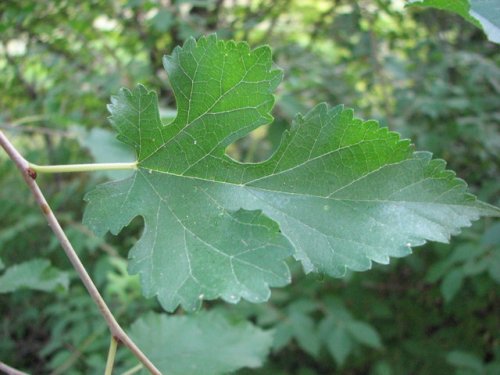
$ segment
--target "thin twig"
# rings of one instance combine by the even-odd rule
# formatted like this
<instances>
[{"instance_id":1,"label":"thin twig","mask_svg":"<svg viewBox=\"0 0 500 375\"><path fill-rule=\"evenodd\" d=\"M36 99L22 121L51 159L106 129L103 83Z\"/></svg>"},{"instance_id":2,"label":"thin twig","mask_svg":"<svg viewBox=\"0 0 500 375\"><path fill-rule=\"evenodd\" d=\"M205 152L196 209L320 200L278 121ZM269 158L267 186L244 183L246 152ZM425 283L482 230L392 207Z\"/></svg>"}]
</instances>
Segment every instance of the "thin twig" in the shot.
<instances>
[{"instance_id":1,"label":"thin twig","mask_svg":"<svg viewBox=\"0 0 500 375\"><path fill-rule=\"evenodd\" d=\"M76 137L77 134L69 131L54 129L45 127L20 125L19 126L11 124L4 124L0 125L0 129L16 132L22 132L40 134L55 136L70 137Z\"/></svg>"},{"instance_id":2,"label":"thin twig","mask_svg":"<svg viewBox=\"0 0 500 375\"><path fill-rule=\"evenodd\" d=\"M23 372L9 366L2 362L0 362L0 371L5 373L7 375L28 375L27 373Z\"/></svg>"},{"instance_id":3,"label":"thin twig","mask_svg":"<svg viewBox=\"0 0 500 375\"><path fill-rule=\"evenodd\" d=\"M124 344L152 374L160 375L161 373L140 349L136 345L120 326L111 312L80 260L77 254L52 211L47 202L36 181L36 172L31 168L28 162L16 149L4 134L0 130L0 144L5 150L22 174L37 203L40 207L49 225L56 236L91 297L99 309L109 328L112 336L119 342Z\"/></svg>"},{"instance_id":4,"label":"thin twig","mask_svg":"<svg viewBox=\"0 0 500 375\"><path fill-rule=\"evenodd\" d=\"M111 338L106 366L104 375L112 375L115 359L117 348L117 340L112 336Z\"/></svg>"},{"instance_id":5,"label":"thin twig","mask_svg":"<svg viewBox=\"0 0 500 375\"><path fill-rule=\"evenodd\" d=\"M13 126L17 126L28 123L37 122L47 120L47 116L42 114L43 115L30 115L19 118L18 118L10 123Z\"/></svg>"},{"instance_id":6,"label":"thin twig","mask_svg":"<svg viewBox=\"0 0 500 375\"><path fill-rule=\"evenodd\" d=\"M122 375L132 375L140 371L143 367L143 365L141 364L139 364L135 366L126 371L127 372L122 373Z\"/></svg>"},{"instance_id":7,"label":"thin twig","mask_svg":"<svg viewBox=\"0 0 500 375\"><path fill-rule=\"evenodd\" d=\"M49 374L51 375L60 375L66 373L69 368L79 359L83 351L95 341L104 331L104 329L101 329L97 332L93 332L90 336L86 337L82 344L73 351L71 355L60 365L56 369Z\"/></svg>"},{"instance_id":8,"label":"thin twig","mask_svg":"<svg viewBox=\"0 0 500 375\"><path fill-rule=\"evenodd\" d=\"M51 371L50 375L60 375L66 373L69 368L83 355L85 350L98 338L104 333L104 325L84 339L83 343L76 348L68 359L67 359L52 372ZM122 305L115 313L115 317L121 317L126 310L126 307Z\"/></svg>"}]
</instances>

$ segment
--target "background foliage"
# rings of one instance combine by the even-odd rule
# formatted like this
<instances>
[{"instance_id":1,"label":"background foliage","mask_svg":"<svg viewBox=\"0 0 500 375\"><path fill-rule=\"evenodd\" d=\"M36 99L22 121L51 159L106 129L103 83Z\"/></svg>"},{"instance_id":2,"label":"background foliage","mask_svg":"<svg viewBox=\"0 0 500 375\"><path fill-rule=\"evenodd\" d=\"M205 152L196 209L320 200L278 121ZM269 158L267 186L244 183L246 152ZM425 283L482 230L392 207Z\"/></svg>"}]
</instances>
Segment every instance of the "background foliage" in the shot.
<instances>
[{"instance_id":1,"label":"background foliage","mask_svg":"<svg viewBox=\"0 0 500 375\"><path fill-rule=\"evenodd\" d=\"M500 56L498 46L488 42L482 32L458 16L436 10L404 9L404 2L384 0L311 0L85 1L26 1L3 1L0 6L0 127L12 137L29 160L43 165L112 160L121 150L94 147L108 135L106 103L119 88L140 82L159 93L163 118L171 117L176 104L160 59L186 38L216 31L220 37L248 41L253 46L266 43L273 47L276 64L285 70L285 80L278 90L274 125L258 129L227 149L232 156L245 162L268 158L297 111L303 112L321 101L355 107L359 116L373 118L411 138L419 149L429 150L446 161L481 199L499 205L500 145ZM249 320L273 333L272 353L261 369L241 370L241 374L430 374L434 373L491 374L500 372L499 321L500 300L496 293L500 279L500 225L486 218L446 245L432 244L419 248L414 256L339 280L302 275L297 268L292 286L274 291L270 303L260 305L207 302L205 308L234 322ZM0 160L0 359L34 373L99 373L104 366L108 342L107 329L28 194L17 172L2 152ZM84 193L108 176L104 174L41 176L40 183L83 261L121 323L126 327L148 311L163 311L154 299L141 298L138 280L126 273L126 251L139 236L142 223L138 220L118 237L96 239L81 222ZM117 373L135 365L127 350L119 350ZM24 262L35 262L37 273L22 274ZM25 285L8 283L21 278Z\"/></svg>"}]
</instances>

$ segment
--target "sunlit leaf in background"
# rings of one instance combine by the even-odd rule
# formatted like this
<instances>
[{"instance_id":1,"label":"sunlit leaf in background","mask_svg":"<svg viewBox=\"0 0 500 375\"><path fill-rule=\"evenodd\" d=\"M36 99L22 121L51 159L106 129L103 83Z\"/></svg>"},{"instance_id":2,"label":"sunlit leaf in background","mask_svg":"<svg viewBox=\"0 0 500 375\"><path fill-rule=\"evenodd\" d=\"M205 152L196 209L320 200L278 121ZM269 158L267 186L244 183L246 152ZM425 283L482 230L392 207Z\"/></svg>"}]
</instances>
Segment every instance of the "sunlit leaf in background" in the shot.
<instances>
[{"instance_id":1,"label":"sunlit leaf in background","mask_svg":"<svg viewBox=\"0 0 500 375\"><path fill-rule=\"evenodd\" d=\"M496 0L408 0L408 6L412 6L431 7L455 13L459 15L479 28L483 29L489 40L496 43L500 43L500 3Z\"/></svg>"}]
</instances>

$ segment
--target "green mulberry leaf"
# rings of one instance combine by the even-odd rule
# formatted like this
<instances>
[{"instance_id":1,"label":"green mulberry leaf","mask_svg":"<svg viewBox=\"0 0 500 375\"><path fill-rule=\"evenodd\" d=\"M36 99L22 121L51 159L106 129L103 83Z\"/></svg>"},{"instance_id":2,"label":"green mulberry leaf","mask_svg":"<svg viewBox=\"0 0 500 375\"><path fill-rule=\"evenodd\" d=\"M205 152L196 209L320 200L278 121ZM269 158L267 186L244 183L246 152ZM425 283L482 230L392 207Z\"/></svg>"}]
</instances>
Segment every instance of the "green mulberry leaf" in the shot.
<instances>
[{"instance_id":1,"label":"green mulberry leaf","mask_svg":"<svg viewBox=\"0 0 500 375\"><path fill-rule=\"evenodd\" d=\"M264 331L247 322L233 323L214 312L202 313L185 316L170 316L150 313L136 322L131 326L130 335L162 373L173 375L215 375L232 372L244 367L256 368L262 365L270 349L273 339L271 331Z\"/></svg>"},{"instance_id":2,"label":"green mulberry leaf","mask_svg":"<svg viewBox=\"0 0 500 375\"><path fill-rule=\"evenodd\" d=\"M197 40L191 39L163 60L177 100L177 118L167 125L160 121L156 94L140 86L131 91L122 89L109 106L112 123L118 133L117 138L136 149L138 168L131 178L100 185L88 195L84 221L100 236L109 231L115 235L135 217L143 216L145 232L130 253L129 272L140 275L145 296L156 295L165 309L172 311L180 304L189 309L197 308L202 299L222 298L233 303L243 298L256 303L267 300L272 286L282 286L290 282L290 274L284 260L291 254L302 263L306 272L315 271L341 277L348 268L358 271L369 270L372 261L388 264L390 256L399 257L410 254L411 248L429 240L447 242L450 236L482 215L499 215L498 209L478 201L466 191L465 183L446 170L444 161L431 159L431 153L414 152L408 140L400 140L399 135L379 126L375 121L364 121L354 118L352 110L320 104L304 116L298 115L274 155L262 163L242 164L225 155L226 147L252 130L273 120L270 114L274 101L272 93L281 79L281 72L273 68L270 49L264 46L250 51L248 44L220 41L214 35Z\"/></svg>"}]
</instances>

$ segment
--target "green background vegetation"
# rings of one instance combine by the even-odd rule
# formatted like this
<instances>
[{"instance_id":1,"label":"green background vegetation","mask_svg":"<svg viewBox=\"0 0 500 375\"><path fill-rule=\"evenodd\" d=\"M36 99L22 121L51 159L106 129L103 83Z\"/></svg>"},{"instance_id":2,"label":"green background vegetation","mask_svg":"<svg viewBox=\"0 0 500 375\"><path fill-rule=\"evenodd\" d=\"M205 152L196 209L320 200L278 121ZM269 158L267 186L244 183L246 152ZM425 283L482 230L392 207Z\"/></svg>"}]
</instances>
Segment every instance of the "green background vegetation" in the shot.
<instances>
[{"instance_id":1,"label":"green background vegetation","mask_svg":"<svg viewBox=\"0 0 500 375\"><path fill-rule=\"evenodd\" d=\"M259 129L229 147L228 153L243 162L267 159L297 112L303 113L321 101L355 107L357 116L372 118L412 139L418 149L432 151L469 183L471 191L483 200L497 205L500 201L500 54L499 46L487 41L482 31L455 15L434 10L405 9L402 1L374 0L358 1L330 0L68 1L6 1L0 3L0 126L31 161L40 164L78 163L114 157L114 149L96 149L97 128L110 130L105 105L121 86L132 87L139 82L158 92L164 118L171 117L176 105L160 59L187 38L215 32L223 39L247 40L252 47L267 43L273 48L276 64L285 70L285 79L278 89L274 124ZM292 286L274 291L270 303L229 305L217 301L205 303L205 309L218 310L234 320L249 319L265 329L275 329L273 350L264 368L240 374L442 374L500 374L499 322L500 300L496 292L500 281L500 223L485 218L452 240L452 245L431 244L418 248L415 255L340 280L304 275L296 268ZM26 289L0 295L0 359L33 373L100 373L104 367L108 343L108 330L39 212L12 163L0 152L0 269L43 256L62 272L56 284L46 287L51 293ZM84 194L107 176L100 174L70 174L39 177L39 182L83 261L119 321L126 327L148 310L162 311L156 300L142 298L138 280L126 273L127 250L138 237L143 223L138 218L119 237L95 238L81 222ZM137 363L125 349L118 350L117 374Z\"/></svg>"}]
</instances>

